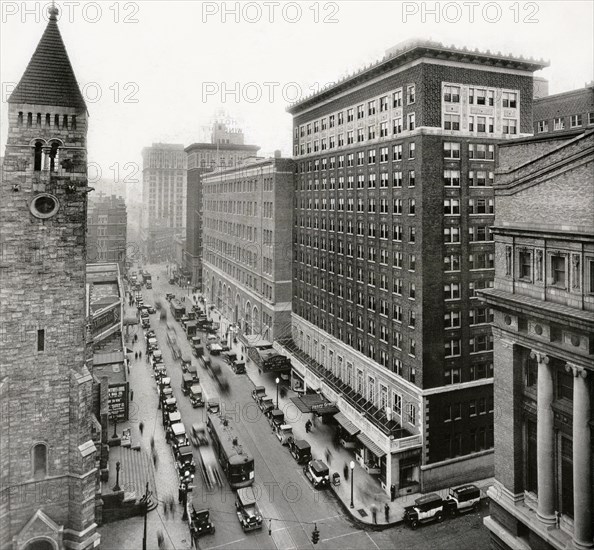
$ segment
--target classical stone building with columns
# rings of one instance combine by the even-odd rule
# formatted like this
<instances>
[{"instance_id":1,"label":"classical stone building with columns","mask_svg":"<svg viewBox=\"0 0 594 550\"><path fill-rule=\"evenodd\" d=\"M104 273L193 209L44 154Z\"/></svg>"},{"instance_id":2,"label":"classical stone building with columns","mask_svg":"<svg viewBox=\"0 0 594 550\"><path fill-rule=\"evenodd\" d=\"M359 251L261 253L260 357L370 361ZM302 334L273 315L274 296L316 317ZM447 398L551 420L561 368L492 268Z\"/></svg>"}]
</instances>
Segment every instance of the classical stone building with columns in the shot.
<instances>
[{"instance_id":1,"label":"classical stone building with columns","mask_svg":"<svg viewBox=\"0 0 594 550\"><path fill-rule=\"evenodd\" d=\"M483 520L491 532L492 548L536 549L593 548L593 510L592 408L594 360L594 131L582 131L569 135L540 135L499 145L499 165L495 180L495 238L496 256L494 288L481 291L481 295L494 310L495 485L489 490L492 514Z\"/></svg>"}]
</instances>

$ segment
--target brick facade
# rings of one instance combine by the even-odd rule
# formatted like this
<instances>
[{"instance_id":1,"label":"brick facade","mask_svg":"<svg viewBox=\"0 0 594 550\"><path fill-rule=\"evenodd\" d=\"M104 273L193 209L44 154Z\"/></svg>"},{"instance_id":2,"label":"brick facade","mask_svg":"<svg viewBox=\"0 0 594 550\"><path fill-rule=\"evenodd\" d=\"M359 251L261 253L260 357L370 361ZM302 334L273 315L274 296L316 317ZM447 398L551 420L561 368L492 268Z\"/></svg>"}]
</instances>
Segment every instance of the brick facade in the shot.
<instances>
[{"instance_id":1,"label":"brick facade","mask_svg":"<svg viewBox=\"0 0 594 550\"><path fill-rule=\"evenodd\" d=\"M532 129L532 66L508 59L504 64L455 52L447 62L434 52L445 49L431 43L404 49L332 87L287 109L294 117L294 149L298 166L294 239L293 311L297 325L300 318L314 325L340 343L337 354L352 346L372 360L364 370L362 393L383 411L379 387L370 388L367 381L381 379L386 372L389 402L409 392L404 380L417 387L417 420L425 434L421 465L432 472L423 487L426 491L450 480L435 474L437 465L464 455L468 460L459 467L471 475L491 475L493 438L492 343L488 310L483 310L473 291L493 284L494 247L488 228L494 222L492 181L496 161L495 144L502 139L529 134ZM444 408L459 405L464 413L458 421L444 421ZM470 414L473 400L486 406L482 414ZM448 99L449 87L455 88L456 99ZM405 411L395 415L405 426ZM491 465L482 457L491 452ZM346 371L337 375L346 382ZM456 156L446 151L455 146ZM460 445L451 443L459 435Z\"/></svg>"}]
</instances>

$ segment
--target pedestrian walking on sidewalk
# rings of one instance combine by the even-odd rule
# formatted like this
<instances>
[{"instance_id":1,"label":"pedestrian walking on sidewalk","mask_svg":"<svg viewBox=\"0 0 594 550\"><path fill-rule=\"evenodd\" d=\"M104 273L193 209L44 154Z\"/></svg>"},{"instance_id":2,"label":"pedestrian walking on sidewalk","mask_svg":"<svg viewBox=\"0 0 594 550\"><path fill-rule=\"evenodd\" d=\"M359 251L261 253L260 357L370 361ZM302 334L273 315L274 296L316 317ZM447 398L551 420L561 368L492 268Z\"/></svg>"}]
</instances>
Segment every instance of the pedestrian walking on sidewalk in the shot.
<instances>
[{"instance_id":1,"label":"pedestrian walking on sidewalk","mask_svg":"<svg viewBox=\"0 0 594 550\"><path fill-rule=\"evenodd\" d=\"M168 499L168 504L170 512L172 519L174 519L175 513L175 506L174 497L170 495Z\"/></svg>"},{"instance_id":2,"label":"pedestrian walking on sidewalk","mask_svg":"<svg viewBox=\"0 0 594 550\"><path fill-rule=\"evenodd\" d=\"M346 482L347 481L349 480L349 468L347 464L348 463L345 463L343 469L343 474Z\"/></svg>"},{"instance_id":3,"label":"pedestrian walking on sidewalk","mask_svg":"<svg viewBox=\"0 0 594 550\"><path fill-rule=\"evenodd\" d=\"M371 510L373 522L375 524L377 524L377 515L378 509L376 505L372 503Z\"/></svg>"},{"instance_id":4,"label":"pedestrian walking on sidewalk","mask_svg":"<svg viewBox=\"0 0 594 550\"><path fill-rule=\"evenodd\" d=\"M332 455L331 451L327 448L326 447L325 454L326 460L329 466L330 464L331 466Z\"/></svg>"},{"instance_id":5,"label":"pedestrian walking on sidewalk","mask_svg":"<svg viewBox=\"0 0 594 550\"><path fill-rule=\"evenodd\" d=\"M183 502L184 498L185 494L184 494L186 490L185 487L184 483L180 483L178 490L178 501L181 505Z\"/></svg>"},{"instance_id":6,"label":"pedestrian walking on sidewalk","mask_svg":"<svg viewBox=\"0 0 594 550\"><path fill-rule=\"evenodd\" d=\"M159 550L164 549L164 543L165 545L164 536L161 530L160 529L157 533L157 537L158 545Z\"/></svg>"},{"instance_id":7,"label":"pedestrian walking on sidewalk","mask_svg":"<svg viewBox=\"0 0 594 550\"><path fill-rule=\"evenodd\" d=\"M307 422L305 424L306 433L309 433L311 430L312 425L311 420L307 420Z\"/></svg>"},{"instance_id":8,"label":"pedestrian walking on sidewalk","mask_svg":"<svg viewBox=\"0 0 594 550\"><path fill-rule=\"evenodd\" d=\"M389 523L390 509L390 507L388 503L386 503L384 508L385 512L385 517L386 523Z\"/></svg>"},{"instance_id":9,"label":"pedestrian walking on sidewalk","mask_svg":"<svg viewBox=\"0 0 594 550\"><path fill-rule=\"evenodd\" d=\"M144 424L142 420L139 423L139 429L141 436L142 437L144 429Z\"/></svg>"},{"instance_id":10,"label":"pedestrian walking on sidewalk","mask_svg":"<svg viewBox=\"0 0 594 550\"><path fill-rule=\"evenodd\" d=\"M142 357L142 351L139 351L138 354L139 359L143 358Z\"/></svg>"}]
</instances>

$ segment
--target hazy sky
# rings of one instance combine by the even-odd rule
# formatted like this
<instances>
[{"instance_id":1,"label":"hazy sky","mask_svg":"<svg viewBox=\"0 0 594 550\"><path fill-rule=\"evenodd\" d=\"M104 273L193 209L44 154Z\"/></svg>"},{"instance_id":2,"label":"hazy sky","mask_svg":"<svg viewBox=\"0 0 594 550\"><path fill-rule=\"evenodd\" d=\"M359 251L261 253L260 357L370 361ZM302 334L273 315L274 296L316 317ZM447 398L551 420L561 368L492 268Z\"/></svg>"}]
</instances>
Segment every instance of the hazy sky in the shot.
<instances>
[{"instance_id":1,"label":"hazy sky","mask_svg":"<svg viewBox=\"0 0 594 550\"><path fill-rule=\"evenodd\" d=\"M280 148L286 156L291 154L291 117L285 110L288 103L347 73L382 58L386 49L411 37L428 38L448 44L543 58L552 64L541 74L550 81L551 94L581 87L593 78L593 1L491 2L401 2L397 1L281 2L212 2L143 0L135 2L104 0L97 2L55 2L61 9L60 29L90 112L89 158L100 166L104 177L113 177L117 164L120 178L133 174L133 166L141 163L140 149L154 142L191 143L208 139L205 129L221 107L244 129L248 143L260 145L264 154ZM7 99L11 86L19 80L47 23L47 2L0 1L0 74L2 94L0 138L3 156L6 139Z\"/></svg>"}]
</instances>

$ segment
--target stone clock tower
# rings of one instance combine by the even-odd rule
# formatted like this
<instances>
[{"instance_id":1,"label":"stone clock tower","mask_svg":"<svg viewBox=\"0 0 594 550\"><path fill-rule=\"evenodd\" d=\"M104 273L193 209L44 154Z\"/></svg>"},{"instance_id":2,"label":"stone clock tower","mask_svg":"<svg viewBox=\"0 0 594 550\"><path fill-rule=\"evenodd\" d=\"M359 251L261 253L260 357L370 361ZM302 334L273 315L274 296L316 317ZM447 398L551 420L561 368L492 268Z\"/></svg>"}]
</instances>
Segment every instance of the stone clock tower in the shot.
<instances>
[{"instance_id":1,"label":"stone clock tower","mask_svg":"<svg viewBox=\"0 0 594 550\"><path fill-rule=\"evenodd\" d=\"M86 265L87 167L87 134L88 114L57 24L58 10L52 5L48 24L21 80L8 100L9 126L0 193L0 304L1 312L0 339L0 548L35 550L74 548L82 550L99 546L99 537L95 524L96 449L91 437L95 422L92 409L92 379L85 365L86 313Z\"/></svg>"}]
</instances>

